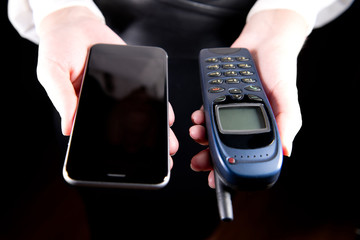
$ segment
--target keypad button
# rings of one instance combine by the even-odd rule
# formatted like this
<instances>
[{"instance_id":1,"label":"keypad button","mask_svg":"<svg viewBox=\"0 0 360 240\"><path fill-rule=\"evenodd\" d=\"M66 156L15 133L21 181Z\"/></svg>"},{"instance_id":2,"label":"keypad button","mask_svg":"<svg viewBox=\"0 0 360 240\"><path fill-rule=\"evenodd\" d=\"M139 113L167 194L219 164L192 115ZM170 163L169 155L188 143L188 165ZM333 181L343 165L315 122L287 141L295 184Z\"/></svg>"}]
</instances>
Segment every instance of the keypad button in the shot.
<instances>
[{"instance_id":1,"label":"keypad button","mask_svg":"<svg viewBox=\"0 0 360 240\"><path fill-rule=\"evenodd\" d=\"M239 56L241 57L236 57L236 60L239 61L250 61L248 60L250 59L243 56Z\"/></svg>"},{"instance_id":2,"label":"keypad button","mask_svg":"<svg viewBox=\"0 0 360 240\"><path fill-rule=\"evenodd\" d=\"M244 97L243 96L242 94L235 94L231 95L231 98L234 100L240 100Z\"/></svg>"},{"instance_id":3,"label":"keypad button","mask_svg":"<svg viewBox=\"0 0 360 240\"><path fill-rule=\"evenodd\" d=\"M250 76L254 74L253 72L247 71L240 71L240 74L244 76Z\"/></svg>"},{"instance_id":4,"label":"keypad button","mask_svg":"<svg viewBox=\"0 0 360 240\"><path fill-rule=\"evenodd\" d=\"M241 68L249 68L253 67L249 64L241 63L243 64L238 64L238 67Z\"/></svg>"},{"instance_id":5,"label":"keypad button","mask_svg":"<svg viewBox=\"0 0 360 240\"><path fill-rule=\"evenodd\" d=\"M243 82L246 83L252 83L256 82L256 80L252 78L245 78L240 80Z\"/></svg>"},{"instance_id":6,"label":"keypad button","mask_svg":"<svg viewBox=\"0 0 360 240\"><path fill-rule=\"evenodd\" d=\"M219 61L224 62L232 62L235 60L231 57L223 57L219 59L221 60Z\"/></svg>"},{"instance_id":7,"label":"keypad button","mask_svg":"<svg viewBox=\"0 0 360 240\"><path fill-rule=\"evenodd\" d=\"M204 61L211 63L215 63L219 61L217 58L214 58L210 57L212 58L208 58Z\"/></svg>"},{"instance_id":8,"label":"keypad button","mask_svg":"<svg viewBox=\"0 0 360 240\"><path fill-rule=\"evenodd\" d=\"M231 88L230 90L229 88L229 93L234 94L240 94L242 91L240 89L236 88Z\"/></svg>"},{"instance_id":9,"label":"keypad button","mask_svg":"<svg viewBox=\"0 0 360 240\"><path fill-rule=\"evenodd\" d=\"M219 71L215 72L212 72L208 73L208 76L211 77L217 77L221 76L221 72L217 72Z\"/></svg>"},{"instance_id":10,"label":"keypad button","mask_svg":"<svg viewBox=\"0 0 360 240\"><path fill-rule=\"evenodd\" d=\"M219 93L224 91L225 89L221 87L211 87L208 91L211 93Z\"/></svg>"},{"instance_id":11,"label":"keypad button","mask_svg":"<svg viewBox=\"0 0 360 240\"><path fill-rule=\"evenodd\" d=\"M223 83L223 79L213 79L215 80L211 80L210 79L209 84L214 84L214 85L218 84L222 84Z\"/></svg>"},{"instance_id":12,"label":"keypad button","mask_svg":"<svg viewBox=\"0 0 360 240\"><path fill-rule=\"evenodd\" d=\"M221 66L223 67L221 68L226 69L234 69L237 67L233 64L225 64Z\"/></svg>"},{"instance_id":13,"label":"keypad button","mask_svg":"<svg viewBox=\"0 0 360 240\"><path fill-rule=\"evenodd\" d=\"M216 103L222 102L226 100L226 96L219 96L221 97L217 97L214 101Z\"/></svg>"},{"instance_id":14,"label":"keypad button","mask_svg":"<svg viewBox=\"0 0 360 240\"><path fill-rule=\"evenodd\" d=\"M248 95L249 99L256 101L263 101L261 97L260 99L260 97L255 95L250 94Z\"/></svg>"},{"instance_id":15,"label":"keypad button","mask_svg":"<svg viewBox=\"0 0 360 240\"><path fill-rule=\"evenodd\" d=\"M237 76L239 74L235 71L227 71L223 74L228 77L234 76Z\"/></svg>"},{"instance_id":16,"label":"keypad button","mask_svg":"<svg viewBox=\"0 0 360 240\"><path fill-rule=\"evenodd\" d=\"M227 79L226 78L225 83L230 84L238 84L239 82L239 80L235 78L230 78L232 79Z\"/></svg>"},{"instance_id":17,"label":"keypad button","mask_svg":"<svg viewBox=\"0 0 360 240\"><path fill-rule=\"evenodd\" d=\"M257 86L253 85L250 85L244 88L247 89L245 90L257 92L261 91L261 88Z\"/></svg>"},{"instance_id":18,"label":"keypad button","mask_svg":"<svg viewBox=\"0 0 360 240\"><path fill-rule=\"evenodd\" d=\"M219 69L219 65L215 64L213 65L209 65L208 64L207 69L211 70L215 70Z\"/></svg>"}]
</instances>

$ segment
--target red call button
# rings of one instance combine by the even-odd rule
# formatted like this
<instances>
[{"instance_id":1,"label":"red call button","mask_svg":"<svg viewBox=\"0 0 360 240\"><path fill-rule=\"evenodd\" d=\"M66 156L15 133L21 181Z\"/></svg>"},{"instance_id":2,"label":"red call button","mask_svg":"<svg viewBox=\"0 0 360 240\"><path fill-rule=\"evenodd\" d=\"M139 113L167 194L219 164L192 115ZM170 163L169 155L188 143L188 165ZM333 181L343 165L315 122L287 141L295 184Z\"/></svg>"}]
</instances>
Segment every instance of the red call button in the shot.
<instances>
[{"instance_id":1,"label":"red call button","mask_svg":"<svg viewBox=\"0 0 360 240\"><path fill-rule=\"evenodd\" d=\"M209 92L212 93L218 93L224 91L225 89L221 87L213 87L209 89Z\"/></svg>"},{"instance_id":2,"label":"red call button","mask_svg":"<svg viewBox=\"0 0 360 240\"><path fill-rule=\"evenodd\" d=\"M230 157L227 159L230 164L235 164L236 162L236 160L234 158Z\"/></svg>"}]
</instances>

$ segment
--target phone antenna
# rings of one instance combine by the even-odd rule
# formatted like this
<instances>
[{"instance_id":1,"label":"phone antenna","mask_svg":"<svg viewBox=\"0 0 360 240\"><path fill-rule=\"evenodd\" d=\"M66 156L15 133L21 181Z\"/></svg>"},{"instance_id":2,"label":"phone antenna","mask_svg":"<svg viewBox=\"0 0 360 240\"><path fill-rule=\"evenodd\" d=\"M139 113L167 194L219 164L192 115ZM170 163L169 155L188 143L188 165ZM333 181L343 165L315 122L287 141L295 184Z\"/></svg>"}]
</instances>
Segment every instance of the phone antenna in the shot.
<instances>
[{"instance_id":1,"label":"phone antenna","mask_svg":"<svg viewBox=\"0 0 360 240\"><path fill-rule=\"evenodd\" d=\"M220 218L221 220L225 222L229 222L233 220L233 210L232 206L231 193L221 180L216 171L214 171L215 180L216 194L218 207Z\"/></svg>"}]
</instances>

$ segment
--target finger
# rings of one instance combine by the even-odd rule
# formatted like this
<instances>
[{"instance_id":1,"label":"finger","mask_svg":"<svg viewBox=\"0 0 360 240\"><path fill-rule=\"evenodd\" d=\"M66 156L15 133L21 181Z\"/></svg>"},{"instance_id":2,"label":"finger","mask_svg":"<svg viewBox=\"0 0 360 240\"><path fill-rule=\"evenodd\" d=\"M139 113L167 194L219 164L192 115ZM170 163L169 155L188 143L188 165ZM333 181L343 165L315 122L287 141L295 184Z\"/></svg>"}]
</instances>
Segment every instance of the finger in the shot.
<instances>
[{"instance_id":1,"label":"finger","mask_svg":"<svg viewBox=\"0 0 360 240\"><path fill-rule=\"evenodd\" d=\"M295 119L291 122L290 123L291 117L287 115L289 114L284 113L279 115L275 118L279 126L279 131L283 148L283 154L286 156L290 157L292 151L292 147L294 139L301 127L301 121L298 121L298 119Z\"/></svg>"},{"instance_id":2,"label":"finger","mask_svg":"<svg viewBox=\"0 0 360 240\"><path fill-rule=\"evenodd\" d=\"M171 156L169 156L170 169L174 168L173 167L173 160Z\"/></svg>"},{"instance_id":3,"label":"finger","mask_svg":"<svg viewBox=\"0 0 360 240\"><path fill-rule=\"evenodd\" d=\"M296 103L293 107L281 110L278 112L274 112L279 131L283 149L283 155L290 157L292 151L292 147L294 139L299 131L302 125L302 119L299 105Z\"/></svg>"},{"instance_id":4,"label":"finger","mask_svg":"<svg viewBox=\"0 0 360 240\"><path fill-rule=\"evenodd\" d=\"M204 126L200 125L196 125L191 127L190 126L189 133L190 137L195 141L200 144L203 145L208 145L208 141L206 132L206 128Z\"/></svg>"},{"instance_id":5,"label":"finger","mask_svg":"<svg viewBox=\"0 0 360 240\"><path fill-rule=\"evenodd\" d=\"M175 115L171 104L169 103L169 125L170 127L174 124L175 120Z\"/></svg>"},{"instance_id":6,"label":"finger","mask_svg":"<svg viewBox=\"0 0 360 240\"><path fill-rule=\"evenodd\" d=\"M203 107L201 107L201 109L194 112L191 117L193 123L196 124L204 124L205 122L205 115L203 109Z\"/></svg>"},{"instance_id":7,"label":"finger","mask_svg":"<svg viewBox=\"0 0 360 240\"><path fill-rule=\"evenodd\" d=\"M205 149L194 156L191 161L191 165L190 166L192 170L197 171L209 171L213 169L212 165L211 160L209 149Z\"/></svg>"},{"instance_id":8,"label":"finger","mask_svg":"<svg viewBox=\"0 0 360 240\"><path fill-rule=\"evenodd\" d=\"M169 134L169 152L171 156L175 155L178 150L179 146L179 143L173 131L171 130L173 129L170 129Z\"/></svg>"},{"instance_id":9,"label":"finger","mask_svg":"<svg viewBox=\"0 0 360 240\"><path fill-rule=\"evenodd\" d=\"M62 69L62 68L52 61L46 61L45 59L39 58L39 61L37 69L37 73L39 81L42 84L54 106L59 113L61 117L61 121L62 131L64 135L70 135L71 130L73 122L74 114L76 109L77 103L77 96L73 86L70 80L68 72Z\"/></svg>"},{"instance_id":10,"label":"finger","mask_svg":"<svg viewBox=\"0 0 360 240\"><path fill-rule=\"evenodd\" d=\"M279 92L274 91L274 93L270 97L273 106L274 112L280 135L283 148L283 154L286 156L290 156L292 151L292 147L293 141L296 135L300 129L302 125L302 120L300 107L298 101L296 88L285 87L283 91Z\"/></svg>"},{"instance_id":11,"label":"finger","mask_svg":"<svg viewBox=\"0 0 360 240\"><path fill-rule=\"evenodd\" d=\"M212 170L209 174L208 179L208 183L209 187L213 188L214 190L215 188L215 182L214 171Z\"/></svg>"}]
</instances>

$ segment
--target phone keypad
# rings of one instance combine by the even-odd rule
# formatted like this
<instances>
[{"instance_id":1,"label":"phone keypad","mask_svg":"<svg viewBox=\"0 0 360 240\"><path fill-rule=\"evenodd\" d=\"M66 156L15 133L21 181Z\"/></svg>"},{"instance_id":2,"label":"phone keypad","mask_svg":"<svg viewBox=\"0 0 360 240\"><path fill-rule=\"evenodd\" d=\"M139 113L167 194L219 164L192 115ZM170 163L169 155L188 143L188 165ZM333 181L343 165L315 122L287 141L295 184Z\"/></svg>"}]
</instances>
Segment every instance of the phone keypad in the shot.
<instances>
[{"instance_id":1,"label":"phone keypad","mask_svg":"<svg viewBox=\"0 0 360 240\"><path fill-rule=\"evenodd\" d=\"M222 93L226 95L221 95L215 98L214 102L218 103L225 101L228 97L235 101L244 99L244 94L247 95L250 100L257 101L262 101L262 98L251 93L261 92L262 88L256 84L258 80L256 79L255 74L255 70L252 70L252 64L247 57L241 56L224 56L220 57L211 57L204 60L208 64L206 67L209 71L206 75L211 79L207 82L211 85L215 85L209 87L208 92L212 94Z\"/></svg>"}]
</instances>

